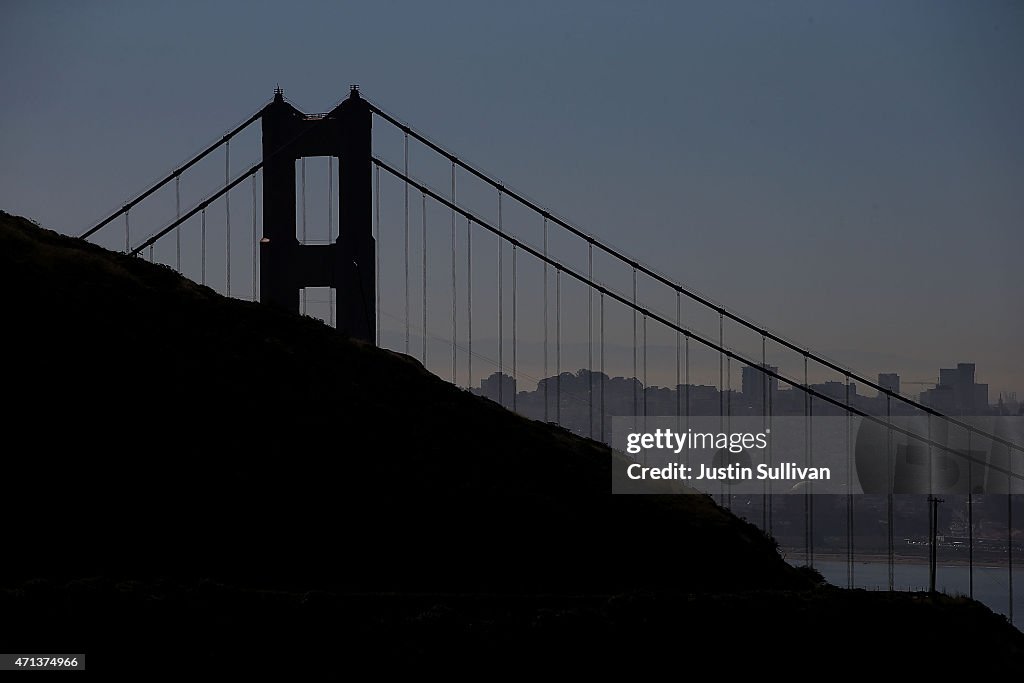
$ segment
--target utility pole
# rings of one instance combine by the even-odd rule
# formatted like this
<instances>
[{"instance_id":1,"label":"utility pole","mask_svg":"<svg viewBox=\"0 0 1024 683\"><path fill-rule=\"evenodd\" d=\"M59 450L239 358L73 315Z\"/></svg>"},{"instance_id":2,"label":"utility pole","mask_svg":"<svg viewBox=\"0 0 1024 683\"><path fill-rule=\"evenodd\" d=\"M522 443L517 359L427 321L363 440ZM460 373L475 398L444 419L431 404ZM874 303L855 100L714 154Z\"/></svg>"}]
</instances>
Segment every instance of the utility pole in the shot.
<instances>
[{"instance_id":1,"label":"utility pole","mask_svg":"<svg viewBox=\"0 0 1024 683\"><path fill-rule=\"evenodd\" d=\"M944 499L929 495L927 500L929 504L929 539L930 543L929 556L929 592L933 595L936 591L937 540L937 516L938 504L944 502Z\"/></svg>"}]
</instances>

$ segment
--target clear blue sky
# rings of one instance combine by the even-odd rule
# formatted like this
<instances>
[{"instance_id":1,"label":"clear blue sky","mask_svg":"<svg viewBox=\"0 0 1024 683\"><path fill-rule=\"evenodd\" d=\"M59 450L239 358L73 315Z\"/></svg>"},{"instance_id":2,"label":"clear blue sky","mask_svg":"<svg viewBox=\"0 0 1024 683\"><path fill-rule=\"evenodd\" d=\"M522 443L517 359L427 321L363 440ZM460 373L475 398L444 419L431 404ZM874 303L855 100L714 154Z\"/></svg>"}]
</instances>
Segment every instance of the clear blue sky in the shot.
<instances>
[{"instance_id":1,"label":"clear blue sky","mask_svg":"<svg viewBox=\"0 0 1024 683\"><path fill-rule=\"evenodd\" d=\"M971 360L995 390L1023 389L1024 296L1024 4L1017 2L446 2L442 3L68 2L6 0L0 23L0 61L5 102L0 112L0 207L74 234L260 106L279 82L292 102L309 111L325 111L358 82L368 97L596 235L791 338L867 372L898 370L907 378L936 376L936 367Z\"/></svg>"}]
</instances>

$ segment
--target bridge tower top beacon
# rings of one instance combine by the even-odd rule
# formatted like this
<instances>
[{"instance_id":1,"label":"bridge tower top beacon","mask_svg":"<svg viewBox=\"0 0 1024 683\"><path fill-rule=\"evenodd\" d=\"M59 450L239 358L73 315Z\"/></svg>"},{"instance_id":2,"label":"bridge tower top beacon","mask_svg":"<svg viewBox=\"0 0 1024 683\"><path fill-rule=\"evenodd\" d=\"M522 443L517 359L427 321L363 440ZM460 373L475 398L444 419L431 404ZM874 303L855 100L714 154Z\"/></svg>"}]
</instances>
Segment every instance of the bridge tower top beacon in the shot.
<instances>
[{"instance_id":1,"label":"bridge tower top beacon","mask_svg":"<svg viewBox=\"0 0 1024 683\"><path fill-rule=\"evenodd\" d=\"M276 87L273 101L264 108L262 118L263 190L263 234L260 243L260 281L262 302L298 313L300 290L307 287L330 287L336 289L338 302L337 328L351 337L373 343L376 337L375 286L375 243L372 233L372 210L371 111L367 102L359 96L358 86L353 86L348 97L331 112L313 115L302 113L285 100L281 89ZM296 231L296 160L308 157L335 157L338 161L338 236L333 242L326 244L300 244Z\"/></svg>"}]
</instances>

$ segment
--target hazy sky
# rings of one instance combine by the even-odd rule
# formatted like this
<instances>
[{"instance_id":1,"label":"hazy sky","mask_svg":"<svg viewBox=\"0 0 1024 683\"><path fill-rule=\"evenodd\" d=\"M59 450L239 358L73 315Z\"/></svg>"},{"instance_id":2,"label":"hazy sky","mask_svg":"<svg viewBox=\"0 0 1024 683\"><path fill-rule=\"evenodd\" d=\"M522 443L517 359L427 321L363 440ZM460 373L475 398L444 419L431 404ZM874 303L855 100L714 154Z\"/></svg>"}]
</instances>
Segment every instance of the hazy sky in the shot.
<instances>
[{"instance_id":1,"label":"hazy sky","mask_svg":"<svg viewBox=\"0 0 1024 683\"><path fill-rule=\"evenodd\" d=\"M75 234L259 107L279 82L292 102L308 111L326 111L356 82L372 100L604 240L789 337L868 373L897 369L907 378L934 378L937 366L972 360L993 389L1024 389L1021 259L1024 249L1024 4L1018 2L517 2L371 3L137 2L6 2L0 11L0 70L5 96L0 113L0 208Z\"/></svg>"}]
</instances>

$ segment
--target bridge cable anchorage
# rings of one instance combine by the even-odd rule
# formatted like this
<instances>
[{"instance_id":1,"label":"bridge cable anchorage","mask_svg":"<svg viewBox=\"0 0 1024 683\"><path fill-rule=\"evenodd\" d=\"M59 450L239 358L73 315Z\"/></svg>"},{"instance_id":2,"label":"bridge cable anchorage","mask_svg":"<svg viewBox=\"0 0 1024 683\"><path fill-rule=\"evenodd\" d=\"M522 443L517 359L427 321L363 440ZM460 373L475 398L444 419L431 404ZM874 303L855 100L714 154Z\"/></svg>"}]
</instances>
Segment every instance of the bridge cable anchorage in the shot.
<instances>
[{"instance_id":1,"label":"bridge cable anchorage","mask_svg":"<svg viewBox=\"0 0 1024 683\"><path fill-rule=\"evenodd\" d=\"M451 329L452 351L452 383L457 385L457 236L456 211L452 207L451 214L451 283L452 305ZM456 166L452 162L451 169L451 203L454 208L456 202ZM380 170L377 166L378 175Z\"/></svg>"},{"instance_id":2,"label":"bridge cable anchorage","mask_svg":"<svg viewBox=\"0 0 1024 683\"><path fill-rule=\"evenodd\" d=\"M226 281L226 296L231 297L231 230L230 207L230 193L226 192L224 196L225 201L226 237L226 269L225 273ZM230 141L226 141L224 146L225 150L225 189L230 183Z\"/></svg>"},{"instance_id":3,"label":"bridge cable anchorage","mask_svg":"<svg viewBox=\"0 0 1024 683\"><path fill-rule=\"evenodd\" d=\"M375 294L376 326L376 343L379 348L381 345L381 301L380 278L381 273L380 260L381 230L381 199L380 176L380 166L375 166L375 247Z\"/></svg>"},{"instance_id":4,"label":"bridge cable anchorage","mask_svg":"<svg viewBox=\"0 0 1024 683\"><path fill-rule=\"evenodd\" d=\"M722 312L729 319L757 333L763 333L772 341L790 350L807 355L817 364L841 374L849 373L852 379L887 396L893 397L907 405L931 415L944 419L950 423L1015 450L1024 450L1024 446L987 432L955 418L943 414L935 409L893 391L864 376L809 351L729 311L638 262L565 221L476 168L468 164L372 103L368 102L371 112L390 124L399 128L430 149L496 189L500 189L512 199L578 237L591 243L605 253L628 265L635 267L643 274L712 310ZM790 380L780 377L786 384L791 384Z\"/></svg>"},{"instance_id":5,"label":"bridge cable anchorage","mask_svg":"<svg viewBox=\"0 0 1024 683\"><path fill-rule=\"evenodd\" d=\"M334 214L333 209L334 203L334 171L335 157L327 156L328 170L328 210L327 233L327 243L332 244L334 237ZM335 326L335 282L328 289L329 324L333 327Z\"/></svg>"},{"instance_id":6,"label":"bridge cable anchorage","mask_svg":"<svg viewBox=\"0 0 1024 683\"><path fill-rule=\"evenodd\" d=\"M512 409L514 413L517 409L517 396L518 390L517 377L518 363L517 348L517 246L513 243L512 248L512 359L512 377L513 381L512 392Z\"/></svg>"},{"instance_id":7,"label":"bridge cable anchorage","mask_svg":"<svg viewBox=\"0 0 1024 683\"><path fill-rule=\"evenodd\" d=\"M560 314L561 302L560 290L561 268L555 267L555 292L556 344L556 423L561 425L561 318Z\"/></svg>"},{"instance_id":8,"label":"bridge cable anchorage","mask_svg":"<svg viewBox=\"0 0 1024 683\"><path fill-rule=\"evenodd\" d=\"M544 419L546 424L549 420L549 365L548 361L549 339L548 281L547 249L548 245L548 223L545 217L543 223L543 310L543 375L545 379L544 388Z\"/></svg>"},{"instance_id":9,"label":"bridge cable anchorage","mask_svg":"<svg viewBox=\"0 0 1024 683\"><path fill-rule=\"evenodd\" d=\"M405 326L405 353L409 356L410 348L410 274L409 261L410 239L409 198L409 184L405 182L404 186L404 284ZM409 136L407 131L403 136L404 144L404 172L407 178L409 173Z\"/></svg>"},{"instance_id":10,"label":"bridge cable anchorage","mask_svg":"<svg viewBox=\"0 0 1024 683\"><path fill-rule=\"evenodd\" d=\"M258 260L258 249L259 241L257 216L258 202L258 198L257 177L255 173L251 175L252 195L252 296L251 301L257 302Z\"/></svg>"},{"instance_id":11,"label":"bridge cable anchorage","mask_svg":"<svg viewBox=\"0 0 1024 683\"><path fill-rule=\"evenodd\" d=\"M629 298L588 279L585 274L580 273L550 257L543 256L542 252L505 233L503 238L534 258L544 260L558 272L565 274L584 285L596 288L627 307L634 306ZM376 157L372 157L370 161L396 178L410 182L414 187L426 193L428 197L470 219L492 234L500 234L494 226L481 219L476 218L424 185L404 176L402 172ZM705 337L688 329L680 329L669 319L644 309L651 318L666 327L683 333L687 340L691 338L708 348L724 354L745 365L756 365L756 362ZM845 407L842 401L812 388L805 389L798 381L771 370L766 370L766 375L791 387L808 393L817 400L841 408ZM944 443L932 441L931 445L960 459L985 467L990 471L1009 475L1018 480L1024 480L1024 474L1013 473L1001 466L988 463L967 455ZM851 412L862 418L923 443L928 443L926 438L906 428L897 426L859 409L851 407ZM986 437L1020 450L1020 445L992 435ZM857 378L851 371L851 378ZM888 400L892 396L885 394ZM257 165L251 172L261 165Z\"/></svg>"},{"instance_id":12,"label":"bridge cable anchorage","mask_svg":"<svg viewBox=\"0 0 1024 683\"><path fill-rule=\"evenodd\" d=\"M206 208L204 207L201 213L201 284L205 286L206 282Z\"/></svg>"},{"instance_id":13,"label":"bridge cable anchorage","mask_svg":"<svg viewBox=\"0 0 1024 683\"><path fill-rule=\"evenodd\" d=\"M498 328L498 403L504 407L503 387L504 383L503 348L503 241L500 236L502 229L502 193L499 188L498 195L498 226L499 235L497 242L497 258L498 298L497 302Z\"/></svg>"},{"instance_id":14,"label":"bridge cable anchorage","mask_svg":"<svg viewBox=\"0 0 1024 683\"><path fill-rule=\"evenodd\" d=\"M594 439L593 389L593 288L587 287L588 301L588 359L587 363L588 383L588 414L589 430L588 435L590 439ZM593 272L593 245L588 242L588 279L594 281Z\"/></svg>"},{"instance_id":15,"label":"bridge cable anchorage","mask_svg":"<svg viewBox=\"0 0 1024 683\"><path fill-rule=\"evenodd\" d=\"M427 368L427 326L428 320L427 279L427 210L426 197L425 193L421 193L422 203L421 217L422 219L422 233L421 238L422 252L422 361L424 368Z\"/></svg>"},{"instance_id":16,"label":"bridge cable anchorage","mask_svg":"<svg viewBox=\"0 0 1024 683\"><path fill-rule=\"evenodd\" d=\"M87 239L121 215L147 198L207 156L233 137L262 117L263 107L248 119L216 142L212 144L187 162L172 171L164 178L137 196L122 207L81 235L79 239Z\"/></svg>"},{"instance_id":17,"label":"bridge cable anchorage","mask_svg":"<svg viewBox=\"0 0 1024 683\"><path fill-rule=\"evenodd\" d=\"M473 361L472 334L472 285L473 281L472 258L472 227L473 219L467 216L466 243L467 261L467 388L473 389L472 359Z\"/></svg>"},{"instance_id":18,"label":"bridge cable anchorage","mask_svg":"<svg viewBox=\"0 0 1024 683\"><path fill-rule=\"evenodd\" d=\"M181 244L180 225L175 228L176 253L175 270L181 274ZM177 222L181 217L180 190L180 176L175 174L175 216Z\"/></svg>"},{"instance_id":19,"label":"bridge cable anchorage","mask_svg":"<svg viewBox=\"0 0 1024 683\"><path fill-rule=\"evenodd\" d=\"M306 190L306 160L303 156L300 161L301 202L301 244L307 245L307 213ZM301 290L301 311L302 315L307 315L307 289L304 285Z\"/></svg>"},{"instance_id":20,"label":"bridge cable anchorage","mask_svg":"<svg viewBox=\"0 0 1024 683\"><path fill-rule=\"evenodd\" d=\"M599 295L600 319L600 373L601 381L600 404L600 415L601 443L606 442L605 421L605 388L606 390L605 375L605 296L602 290Z\"/></svg>"}]
</instances>

